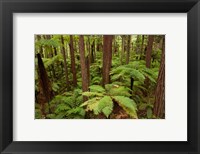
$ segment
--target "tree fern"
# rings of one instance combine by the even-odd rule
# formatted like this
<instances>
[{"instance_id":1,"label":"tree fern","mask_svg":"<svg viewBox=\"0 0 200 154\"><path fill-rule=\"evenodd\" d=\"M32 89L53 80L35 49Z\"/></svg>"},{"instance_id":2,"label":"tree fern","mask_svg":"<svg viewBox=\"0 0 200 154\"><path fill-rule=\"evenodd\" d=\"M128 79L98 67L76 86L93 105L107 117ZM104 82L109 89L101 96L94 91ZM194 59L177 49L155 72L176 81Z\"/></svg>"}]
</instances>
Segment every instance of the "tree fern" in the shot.
<instances>
[{"instance_id":1,"label":"tree fern","mask_svg":"<svg viewBox=\"0 0 200 154\"><path fill-rule=\"evenodd\" d=\"M112 112L113 108L113 104L112 100L110 96L105 96L100 100L99 101L98 107L99 111L102 111L107 118L108 118L108 117Z\"/></svg>"},{"instance_id":2,"label":"tree fern","mask_svg":"<svg viewBox=\"0 0 200 154\"><path fill-rule=\"evenodd\" d=\"M130 99L130 98L122 96L114 96L112 97L119 105L120 106L126 111L127 115L128 114L133 118L137 118L137 111L136 113L137 109L136 105L134 101L135 100Z\"/></svg>"},{"instance_id":3,"label":"tree fern","mask_svg":"<svg viewBox=\"0 0 200 154\"><path fill-rule=\"evenodd\" d=\"M91 97L90 98L90 99L82 104L80 107L85 107L86 112L91 111L96 115L102 113L108 118L110 114L111 114L113 110L114 104L113 100L119 104L119 106L121 106L123 110L133 118L137 118L137 114L136 112L137 108L134 101L127 97L130 97L130 89L123 86L121 86L113 84L108 84L106 85L105 86L105 90L103 87L99 86L92 86L92 88L94 92L83 92L82 94L85 96ZM99 91L97 92L94 91Z\"/></svg>"},{"instance_id":4,"label":"tree fern","mask_svg":"<svg viewBox=\"0 0 200 154\"><path fill-rule=\"evenodd\" d=\"M103 92L101 93L105 92L105 89L101 86L97 85L93 85L89 87L90 91L93 92Z\"/></svg>"}]
</instances>

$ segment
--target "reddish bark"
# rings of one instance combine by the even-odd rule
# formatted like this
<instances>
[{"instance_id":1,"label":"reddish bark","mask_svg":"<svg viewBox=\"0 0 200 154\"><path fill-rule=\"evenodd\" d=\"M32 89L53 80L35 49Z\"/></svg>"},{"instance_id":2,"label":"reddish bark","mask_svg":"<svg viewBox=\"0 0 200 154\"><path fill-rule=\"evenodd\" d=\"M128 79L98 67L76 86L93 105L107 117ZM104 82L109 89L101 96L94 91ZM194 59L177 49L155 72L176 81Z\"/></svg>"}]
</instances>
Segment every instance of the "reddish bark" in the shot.
<instances>
[{"instance_id":1,"label":"reddish bark","mask_svg":"<svg viewBox=\"0 0 200 154\"><path fill-rule=\"evenodd\" d=\"M150 68L151 62L152 46L153 47L154 36L153 35L149 35L147 48L146 55L146 67L149 68Z\"/></svg>"},{"instance_id":2,"label":"reddish bark","mask_svg":"<svg viewBox=\"0 0 200 154\"><path fill-rule=\"evenodd\" d=\"M110 83L110 72L112 60L112 40L113 36L111 35L104 35L103 38L103 86L105 86L105 85Z\"/></svg>"},{"instance_id":3,"label":"reddish bark","mask_svg":"<svg viewBox=\"0 0 200 154\"><path fill-rule=\"evenodd\" d=\"M70 48L71 62L71 68L73 76L73 84L75 88L77 85L76 69L75 65L75 61L74 48L73 41L73 37L74 36L70 35L70 45L69 43Z\"/></svg>"},{"instance_id":4,"label":"reddish bark","mask_svg":"<svg viewBox=\"0 0 200 154\"><path fill-rule=\"evenodd\" d=\"M68 68L66 60L65 46L64 48L65 45L64 44L64 39L62 35L61 36L62 50L64 61L64 67L65 71L66 83L67 90L69 90L70 89L69 84L68 72Z\"/></svg>"},{"instance_id":5,"label":"reddish bark","mask_svg":"<svg viewBox=\"0 0 200 154\"><path fill-rule=\"evenodd\" d=\"M157 118L164 118L165 116L164 110L165 108L165 38L163 38L162 53L160 68L158 77L157 81L157 85L155 93L155 102L154 106L153 113Z\"/></svg>"},{"instance_id":6,"label":"reddish bark","mask_svg":"<svg viewBox=\"0 0 200 154\"><path fill-rule=\"evenodd\" d=\"M88 91L88 88L89 82L86 63L85 52L84 37L83 35L80 35L79 39L79 43L80 57L81 68L82 82L82 90L83 92ZM87 101L87 97L85 95L83 98L84 101Z\"/></svg>"}]
</instances>

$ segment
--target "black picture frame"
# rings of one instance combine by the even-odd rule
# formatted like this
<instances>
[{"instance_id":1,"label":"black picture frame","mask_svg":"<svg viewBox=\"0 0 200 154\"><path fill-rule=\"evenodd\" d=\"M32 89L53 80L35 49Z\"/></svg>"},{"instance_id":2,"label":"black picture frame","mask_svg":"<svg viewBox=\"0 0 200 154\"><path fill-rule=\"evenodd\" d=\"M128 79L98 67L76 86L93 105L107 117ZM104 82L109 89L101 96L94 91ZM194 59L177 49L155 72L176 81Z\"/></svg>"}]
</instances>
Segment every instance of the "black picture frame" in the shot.
<instances>
[{"instance_id":1,"label":"black picture frame","mask_svg":"<svg viewBox=\"0 0 200 154\"><path fill-rule=\"evenodd\" d=\"M96 153L101 154L116 153L116 154L120 153L127 154L125 153L142 154L152 153L171 154L200 154L200 95L198 95L200 84L199 80L200 74L200 56L199 52L200 46L200 4L199 0L81 0L5 0L0 0L0 78L0 147L1 153L17 153L15 154L24 153L56 153L54 154L63 153ZM19 142L13 141L13 57L13 13L49 13L47 12L56 13L72 12L87 13L85 12L92 13L102 12L123 13L135 12L148 13L187 13L187 17L188 23L187 22L188 47L187 51L188 57L187 69L188 69L187 81L188 91L188 142L108 142Z\"/></svg>"}]
</instances>

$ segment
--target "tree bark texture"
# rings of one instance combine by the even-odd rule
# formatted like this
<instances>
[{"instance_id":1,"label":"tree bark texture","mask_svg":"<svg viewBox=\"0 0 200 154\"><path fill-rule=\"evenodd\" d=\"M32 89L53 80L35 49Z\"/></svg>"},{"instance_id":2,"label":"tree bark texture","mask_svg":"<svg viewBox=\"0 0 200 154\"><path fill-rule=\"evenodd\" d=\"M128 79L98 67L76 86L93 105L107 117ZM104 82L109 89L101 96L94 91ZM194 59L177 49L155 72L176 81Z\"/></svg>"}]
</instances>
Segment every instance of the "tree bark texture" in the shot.
<instances>
[{"instance_id":1,"label":"tree bark texture","mask_svg":"<svg viewBox=\"0 0 200 154\"><path fill-rule=\"evenodd\" d=\"M68 68L66 58L65 47L64 43L64 39L62 35L61 36L62 50L64 61L64 66L66 81L66 86L68 91L70 89L69 84L68 70Z\"/></svg>"},{"instance_id":2,"label":"tree bark texture","mask_svg":"<svg viewBox=\"0 0 200 154\"><path fill-rule=\"evenodd\" d=\"M71 66L73 77L73 84L75 88L77 85L76 69L75 61L74 48L73 41L73 37L74 36L70 35L70 45L69 43L70 48L71 62Z\"/></svg>"},{"instance_id":3,"label":"tree bark texture","mask_svg":"<svg viewBox=\"0 0 200 154\"><path fill-rule=\"evenodd\" d=\"M113 36L111 35L104 35L103 38L103 86L105 86L105 85L110 83L110 72L112 60L112 40Z\"/></svg>"},{"instance_id":4,"label":"tree bark texture","mask_svg":"<svg viewBox=\"0 0 200 154\"><path fill-rule=\"evenodd\" d=\"M79 39L79 43L80 57L81 70L82 80L82 90L83 92L88 91L88 84L89 86L88 82L89 82L86 63L85 52L84 37L83 35L80 35ZM85 95L83 98L84 102L85 100L86 102L87 98Z\"/></svg>"},{"instance_id":5,"label":"tree bark texture","mask_svg":"<svg viewBox=\"0 0 200 154\"><path fill-rule=\"evenodd\" d=\"M165 116L165 111L164 113L165 107L165 38L163 38L162 53L160 68L158 77L157 81L157 85L155 93L155 102L153 111L154 115L158 118L164 118Z\"/></svg>"}]
</instances>

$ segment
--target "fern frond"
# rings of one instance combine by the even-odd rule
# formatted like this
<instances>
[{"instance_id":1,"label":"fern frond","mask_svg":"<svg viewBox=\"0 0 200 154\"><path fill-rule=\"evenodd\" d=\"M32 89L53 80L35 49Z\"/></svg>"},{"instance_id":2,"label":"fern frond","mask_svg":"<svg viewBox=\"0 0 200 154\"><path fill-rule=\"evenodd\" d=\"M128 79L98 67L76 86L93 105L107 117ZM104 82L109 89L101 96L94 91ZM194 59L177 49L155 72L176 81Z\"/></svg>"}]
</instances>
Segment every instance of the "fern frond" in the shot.
<instances>
[{"instance_id":1,"label":"fern frond","mask_svg":"<svg viewBox=\"0 0 200 154\"><path fill-rule=\"evenodd\" d=\"M125 96L130 97L131 96L130 91L130 89L126 87L112 84L108 85L106 85L107 87L107 91L109 95L114 96ZM109 85L109 89L108 87Z\"/></svg>"},{"instance_id":2,"label":"fern frond","mask_svg":"<svg viewBox=\"0 0 200 154\"><path fill-rule=\"evenodd\" d=\"M98 92L102 93L106 91L105 90L102 86L98 85L91 85L89 88L91 92Z\"/></svg>"},{"instance_id":3,"label":"fern frond","mask_svg":"<svg viewBox=\"0 0 200 154\"><path fill-rule=\"evenodd\" d=\"M137 79L142 82L144 82L145 78L145 77L139 70L133 69L132 69L130 73L130 76L134 78L136 80Z\"/></svg>"},{"instance_id":4,"label":"fern frond","mask_svg":"<svg viewBox=\"0 0 200 154\"><path fill-rule=\"evenodd\" d=\"M135 119L139 118L137 116L137 112L136 112L137 110L136 103L134 102L135 101L127 97L121 96L114 96L112 97L118 104L118 105L122 107L123 109L124 110L125 110L127 114L128 114L133 118L137 118Z\"/></svg>"},{"instance_id":5,"label":"fern frond","mask_svg":"<svg viewBox=\"0 0 200 154\"><path fill-rule=\"evenodd\" d=\"M103 94L102 93L94 92L84 92L81 94L88 97L95 96L103 96Z\"/></svg>"},{"instance_id":6,"label":"fern frond","mask_svg":"<svg viewBox=\"0 0 200 154\"><path fill-rule=\"evenodd\" d=\"M108 117L112 112L113 108L113 104L112 100L110 96L104 96L99 102L98 107L99 111L102 111L107 118L108 118Z\"/></svg>"}]
</instances>

